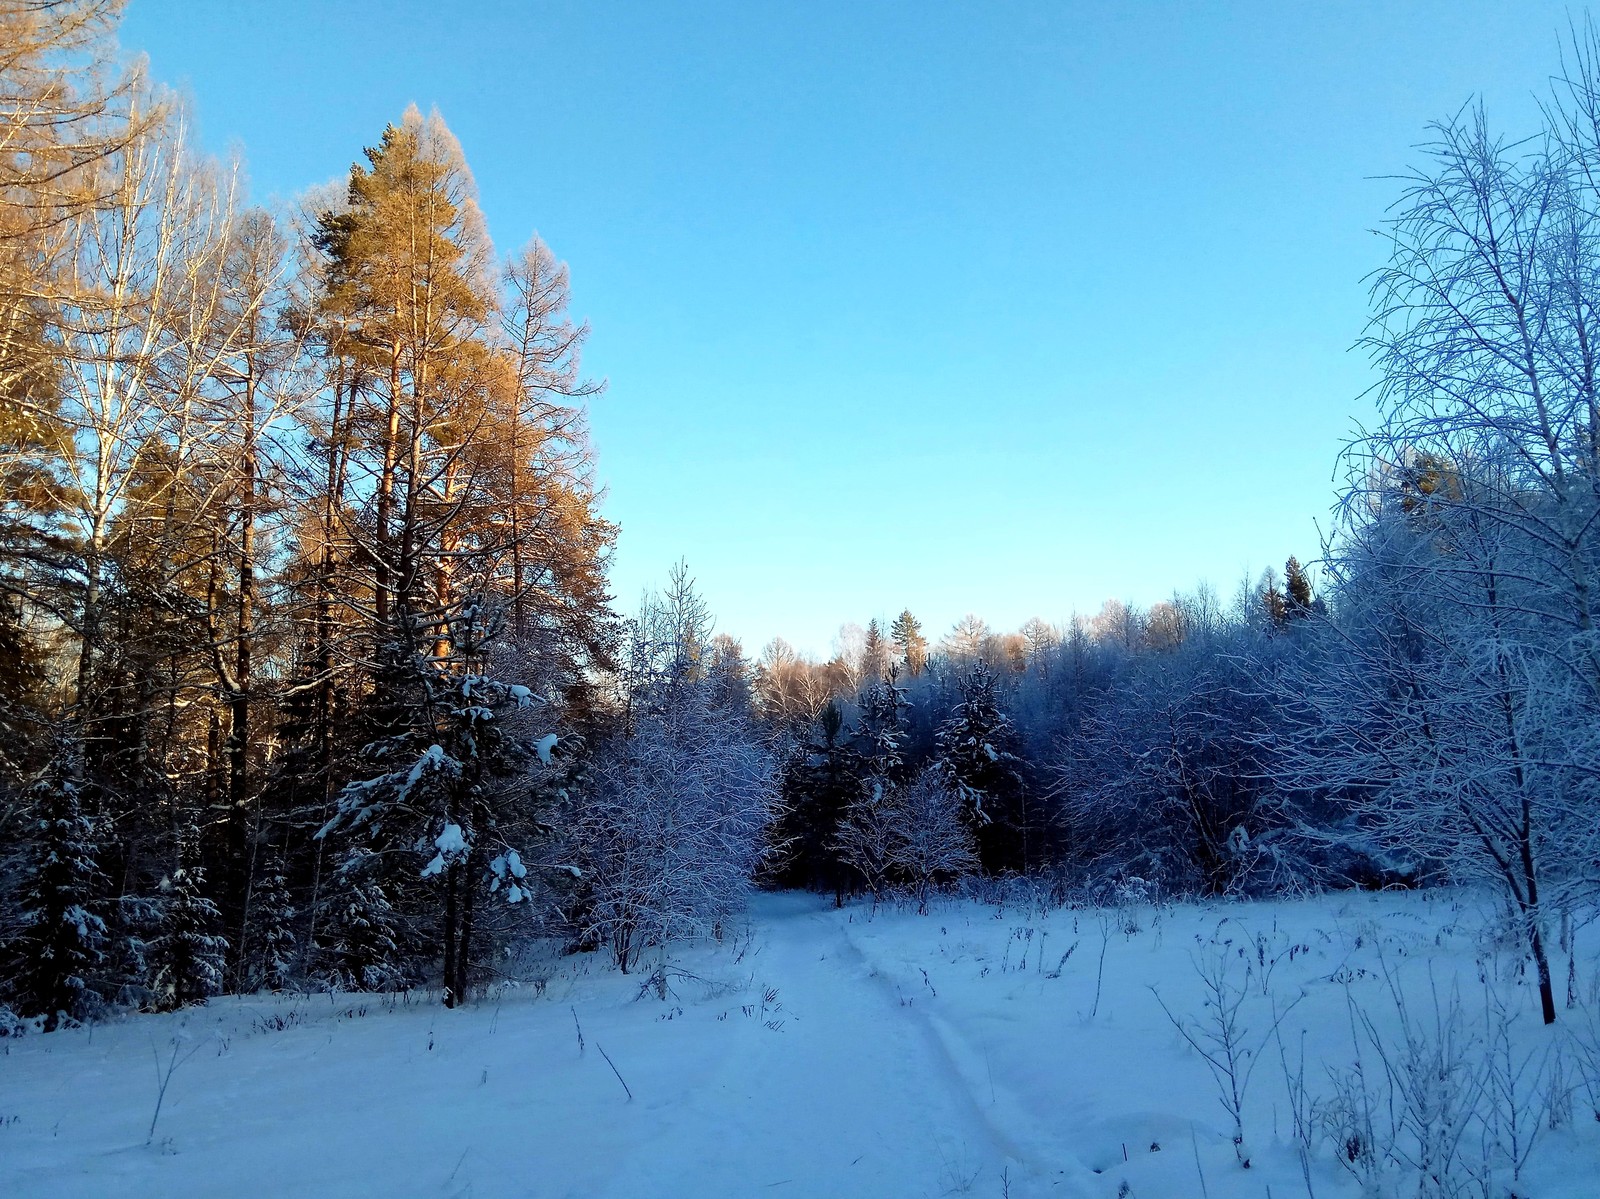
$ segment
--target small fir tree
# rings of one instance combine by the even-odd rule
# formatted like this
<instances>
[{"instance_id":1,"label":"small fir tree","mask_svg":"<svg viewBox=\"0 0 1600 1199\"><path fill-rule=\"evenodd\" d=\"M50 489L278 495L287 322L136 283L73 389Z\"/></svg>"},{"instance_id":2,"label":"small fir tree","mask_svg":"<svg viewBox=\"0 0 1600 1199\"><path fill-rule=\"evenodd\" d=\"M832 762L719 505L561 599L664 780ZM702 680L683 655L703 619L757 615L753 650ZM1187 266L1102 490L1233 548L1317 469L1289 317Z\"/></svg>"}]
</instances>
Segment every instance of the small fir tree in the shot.
<instances>
[{"instance_id":1,"label":"small fir tree","mask_svg":"<svg viewBox=\"0 0 1600 1199\"><path fill-rule=\"evenodd\" d=\"M205 894L205 872L199 861L196 830L190 824L179 833L175 867L162 881L159 931L149 944L149 958L153 971L151 986L155 1011L173 1011L189 1005L201 1004L221 990L226 939L212 931L220 924L220 913L215 903Z\"/></svg>"},{"instance_id":2,"label":"small fir tree","mask_svg":"<svg viewBox=\"0 0 1600 1199\"><path fill-rule=\"evenodd\" d=\"M905 688L899 684L899 666L891 666L882 679L869 685L858 697L858 720L853 740L868 775L897 782L902 780L905 773L904 751L905 733L903 714L912 708Z\"/></svg>"},{"instance_id":3,"label":"small fir tree","mask_svg":"<svg viewBox=\"0 0 1600 1199\"><path fill-rule=\"evenodd\" d=\"M295 954L296 940L292 926L296 913L289 891L285 867L281 855L274 854L269 860L263 879L256 908L259 952L259 977L263 986L272 991L278 992L289 988Z\"/></svg>"},{"instance_id":4,"label":"small fir tree","mask_svg":"<svg viewBox=\"0 0 1600 1199\"><path fill-rule=\"evenodd\" d=\"M1025 814L1023 809L1024 787L1015 750L1018 738L1011 720L999 707L996 675L981 658L962 681L962 699L937 734L938 753L937 768L949 790L958 797L966 822L978 838L984 869L991 873L1027 868Z\"/></svg>"},{"instance_id":5,"label":"small fir tree","mask_svg":"<svg viewBox=\"0 0 1600 1199\"><path fill-rule=\"evenodd\" d=\"M32 858L22 895L22 933L20 938L19 1009L23 1015L42 1015L46 1032L55 1029L64 1020L83 1020L93 999L88 979L101 960L106 930L102 918L93 912L101 875L95 861L95 829L81 808L78 789L70 780L41 781L32 788L38 815Z\"/></svg>"},{"instance_id":6,"label":"small fir tree","mask_svg":"<svg viewBox=\"0 0 1600 1199\"><path fill-rule=\"evenodd\" d=\"M400 980L399 937L394 913L385 889L374 868L374 855L360 847L350 850L339 873L345 885L335 902L329 947L335 984L347 989L373 991L395 986Z\"/></svg>"}]
</instances>

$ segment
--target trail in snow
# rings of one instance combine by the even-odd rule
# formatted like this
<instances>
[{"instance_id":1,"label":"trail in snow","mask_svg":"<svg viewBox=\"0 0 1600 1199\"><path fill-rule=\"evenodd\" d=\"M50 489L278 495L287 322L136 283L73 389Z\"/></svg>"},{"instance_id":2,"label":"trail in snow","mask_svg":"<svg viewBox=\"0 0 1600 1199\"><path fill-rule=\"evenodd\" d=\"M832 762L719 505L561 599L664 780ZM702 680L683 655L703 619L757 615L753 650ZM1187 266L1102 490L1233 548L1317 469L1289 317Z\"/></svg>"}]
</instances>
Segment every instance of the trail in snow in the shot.
<instances>
[{"instance_id":1,"label":"trail in snow","mask_svg":"<svg viewBox=\"0 0 1600 1199\"><path fill-rule=\"evenodd\" d=\"M761 897L756 910L761 948L752 969L758 986L776 989L782 1008L770 1015L775 1028L757 1023L744 1050L731 1055L668 1116L651 1142L629 1153L602 1193L615 1199L673 1199L680 1196L737 1196L770 1193L798 1196L935 1196L977 1190L998 1194L1006 1170L1016 1197L1033 1193L1045 1173L996 1126L918 1007L919 999L871 965L851 937L847 918L806 895Z\"/></svg>"}]
</instances>

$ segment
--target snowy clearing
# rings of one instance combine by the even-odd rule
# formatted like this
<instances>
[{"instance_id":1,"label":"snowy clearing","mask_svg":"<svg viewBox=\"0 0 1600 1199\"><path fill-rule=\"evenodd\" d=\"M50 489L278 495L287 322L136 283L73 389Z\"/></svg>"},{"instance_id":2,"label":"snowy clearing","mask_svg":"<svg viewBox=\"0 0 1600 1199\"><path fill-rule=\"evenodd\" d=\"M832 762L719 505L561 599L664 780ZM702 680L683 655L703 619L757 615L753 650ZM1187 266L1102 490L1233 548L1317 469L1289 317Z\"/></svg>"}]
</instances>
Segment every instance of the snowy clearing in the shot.
<instances>
[{"instance_id":1,"label":"snowy clearing","mask_svg":"<svg viewBox=\"0 0 1600 1199\"><path fill-rule=\"evenodd\" d=\"M0 1193L8 1196L351 1195L698 1197L733 1196L1210 1196L1358 1196L1361 1184L1324 1138L1302 1172L1289 1079L1304 1052L1308 1101L1334 1098L1329 1069L1354 1065L1352 1010L1365 1011L1380 1039L1398 1037L1400 1023L1384 972L1398 979L1419 1035L1459 995L1462 1079L1493 1091L1493 1044L1504 1043L1515 1101L1453 1132L1458 1165L1481 1163L1486 1140L1532 1146L1517 1193L1550 1199L1593 1194L1600 1141L1576 1032L1592 1028L1595 949L1581 937L1575 960L1580 1003L1553 1032L1540 1026L1529 980L1496 942L1493 907L1463 895L1335 895L1299 901L1051 911L937 900L930 915L858 904L838 912L814 895L757 896L748 934L679 955L675 998L639 998L640 976L615 974L597 954L517 963L526 981L463 1010L445 1011L427 997L359 994L226 998L203 1008L0 1042ZM1205 1063L1164 1014L1156 993L1204 1046L1207 1014L1195 962L1225 963L1239 1002L1240 1043L1260 1061L1244 1093L1242 1153ZM178 1037L178 1062L148 1146L158 1081ZM1560 1044L1565 1065L1553 1088L1547 1046ZM1367 1038L1362 1058L1371 1084L1383 1069ZM1497 998L1513 1019L1496 1023L1485 1014Z\"/></svg>"}]
</instances>

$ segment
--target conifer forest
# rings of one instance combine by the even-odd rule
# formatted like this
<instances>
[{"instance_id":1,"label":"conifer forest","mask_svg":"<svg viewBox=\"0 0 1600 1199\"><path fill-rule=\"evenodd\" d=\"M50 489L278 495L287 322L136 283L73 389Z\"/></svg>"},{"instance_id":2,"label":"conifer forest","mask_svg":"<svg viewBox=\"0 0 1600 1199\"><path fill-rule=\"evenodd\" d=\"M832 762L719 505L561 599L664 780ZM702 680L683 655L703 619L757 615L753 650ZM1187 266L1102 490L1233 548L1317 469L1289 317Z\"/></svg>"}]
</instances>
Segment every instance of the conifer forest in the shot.
<instances>
[{"instance_id":1,"label":"conifer forest","mask_svg":"<svg viewBox=\"0 0 1600 1199\"><path fill-rule=\"evenodd\" d=\"M1477 106L1416 114L1415 172L1391 182L1359 353L1371 362L1378 419L1325 453L1334 477L1322 542L1273 547L1282 564L1224 589L1173 578L1170 598L1002 628L978 614L930 628L911 593L891 612L845 611L830 655L727 635L687 559L636 602L611 577L620 539L588 421L605 397L559 245L491 245L467 151L439 112L404 106L319 173L337 182L268 204L251 199L243 160L200 148L192 105L118 44L124 0L0 0L0 1192L11 1194L935 1195L1496 1197L1589 1195L1600 1160L1600 196L1600 31L1576 14L1541 87L1537 129L1502 129Z\"/></svg>"}]
</instances>

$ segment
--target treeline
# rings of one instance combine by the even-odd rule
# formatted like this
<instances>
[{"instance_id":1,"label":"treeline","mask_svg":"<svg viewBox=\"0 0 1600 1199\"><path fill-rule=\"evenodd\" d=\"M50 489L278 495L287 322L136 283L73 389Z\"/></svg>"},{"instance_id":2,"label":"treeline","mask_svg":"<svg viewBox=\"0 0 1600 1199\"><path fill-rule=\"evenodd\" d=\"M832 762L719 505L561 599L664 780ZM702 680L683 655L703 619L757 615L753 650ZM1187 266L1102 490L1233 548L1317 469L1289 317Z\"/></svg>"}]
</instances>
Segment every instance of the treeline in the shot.
<instances>
[{"instance_id":1,"label":"treeline","mask_svg":"<svg viewBox=\"0 0 1600 1199\"><path fill-rule=\"evenodd\" d=\"M1274 778L1267 768L1268 743L1281 732L1280 696L1272 681L1284 661L1305 652L1312 623L1328 616L1298 560L1289 558L1282 585L1271 570L1224 605L1207 586L1141 610L1117 601L1060 629L1035 618L1016 633L997 634L971 614L933 644L909 609L882 629L878 620L841 629L838 653L825 662L806 660L779 639L769 644L751 672L756 707L782 752L782 810L774 873L782 882L845 893L911 883L919 890L964 873L1053 875L1065 883L1093 879L1181 893L1220 894L1286 885L1381 885L1415 881L1415 872L1379 849L1318 854L1287 834L1298 829L1300 789ZM917 877L880 860L896 843L925 833L931 814L889 811L904 791L920 787L938 790L949 862Z\"/></svg>"},{"instance_id":2,"label":"treeline","mask_svg":"<svg viewBox=\"0 0 1600 1199\"><path fill-rule=\"evenodd\" d=\"M1092 619L995 634L974 616L934 640L910 613L848 633L826 663L771 642L754 662L715 626L685 567L630 620L614 613L605 571L617 530L598 514L585 426L584 326L569 317L567 271L538 239L506 261L486 241L463 154L441 119L411 112L380 134L340 187L273 214L247 205L236 170L186 148L181 107L115 58L116 0L0 0L0 952L0 1003L48 1028L119 1004L161 1009L255 988L437 986L452 1006L490 979L514 938L534 933L596 951L666 995L676 942L729 931L753 883L914 898L969 876L1025 876L1065 891L1216 895L1478 879L1496 887L1536 967L1545 1020L1557 1016L1550 944L1591 912L1600 868L1600 656L1594 622L1600 483L1600 75L1593 31L1578 40L1535 142L1501 143L1473 111L1440 126L1392 221L1367 344L1379 369L1382 424L1349 449L1342 521L1313 578L1294 560L1224 603L1205 587L1142 611L1111 603Z\"/></svg>"}]
</instances>

